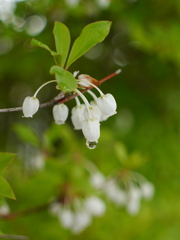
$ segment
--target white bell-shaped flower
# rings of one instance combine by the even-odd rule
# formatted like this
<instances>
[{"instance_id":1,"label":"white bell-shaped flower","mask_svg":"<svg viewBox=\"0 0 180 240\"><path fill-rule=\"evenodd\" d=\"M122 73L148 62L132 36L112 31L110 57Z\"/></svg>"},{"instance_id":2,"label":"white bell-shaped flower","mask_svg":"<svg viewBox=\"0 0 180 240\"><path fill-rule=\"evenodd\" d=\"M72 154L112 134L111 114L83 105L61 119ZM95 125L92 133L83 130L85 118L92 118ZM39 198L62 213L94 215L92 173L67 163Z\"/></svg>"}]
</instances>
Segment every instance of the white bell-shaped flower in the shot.
<instances>
[{"instance_id":1,"label":"white bell-shaped flower","mask_svg":"<svg viewBox=\"0 0 180 240\"><path fill-rule=\"evenodd\" d=\"M84 120L84 113L83 115L85 107L85 105L83 104L82 104L75 106L72 110L72 114L71 119L74 126L74 129L77 130L82 129L82 124Z\"/></svg>"},{"instance_id":2,"label":"white bell-shaped flower","mask_svg":"<svg viewBox=\"0 0 180 240\"><path fill-rule=\"evenodd\" d=\"M100 97L96 99L96 102L100 110L102 115L102 119L107 119L107 117L111 116L117 113L116 110L117 106L116 102L114 98L111 94L108 93L108 94L100 96Z\"/></svg>"},{"instance_id":3,"label":"white bell-shaped flower","mask_svg":"<svg viewBox=\"0 0 180 240\"><path fill-rule=\"evenodd\" d=\"M103 113L100 111L101 112L100 121L101 122L107 120L109 117L110 116ZM97 104L96 101L91 101L90 104L91 106L95 106L99 108ZM99 110L100 110L101 109L99 109Z\"/></svg>"},{"instance_id":4,"label":"white bell-shaped flower","mask_svg":"<svg viewBox=\"0 0 180 240\"><path fill-rule=\"evenodd\" d=\"M69 109L68 108L65 104L58 104L54 106L53 109L53 116L56 124L60 125L64 124L68 116Z\"/></svg>"},{"instance_id":5,"label":"white bell-shaped flower","mask_svg":"<svg viewBox=\"0 0 180 240\"><path fill-rule=\"evenodd\" d=\"M118 187L118 186L115 181L111 179L112 180L109 180L105 186L104 190L106 194L109 199L110 200L116 204L120 206L125 205L127 200L127 197L125 191Z\"/></svg>"},{"instance_id":6,"label":"white bell-shaped flower","mask_svg":"<svg viewBox=\"0 0 180 240\"><path fill-rule=\"evenodd\" d=\"M101 112L99 108L97 108L99 107L94 105L94 106L89 105L91 106L89 107L84 109L84 116L85 120L88 120L90 117L91 116L92 119L100 121L101 116ZM89 114L90 112L90 115Z\"/></svg>"},{"instance_id":7,"label":"white bell-shaped flower","mask_svg":"<svg viewBox=\"0 0 180 240\"><path fill-rule=\"evenodd\" d=\"M152 199L152 198L154 194L154 185L151 183L147 181L148 182L143 182L140 187L142 191L142 194L143 198L148 199Z\"/></svg>"},{"instance_id":8,"label":"white bell-shaped flower","mask_svg":"<svg viewBox=\"0 0 180 240\"><path fill-rule=\"evenodd\" d=\"M88 143L96 143L97 145L98 141L98 140L100 136L100 124L98 120L90 119L89 120L85 120L82 125L82 131Z\"/></svg>"},{"instance_id":9,"label":"white bell-shaped flower","mask_svg":"<svg viewBox=\"0 0 180 240\"><path fill-rule=\"evenodd\" d=\"M25 118L26 117L31 117L38 111L39 107L39 100L35 97L31 97L29 96L25 98L23 103L22 110Z\"/></svg>"},{"instance_id":10,"label":"white bell-shaped flower","mask_svg":"<svg viewBox=\"0 0 180 240\"><path fill-rule=\"evenodd\" d=\"M10 213L10 209L8 205L9 204L4 203L4 204L0 206L0 215L6 215Z\"/></svg>"},{"instance_id":11,"label":"white bell-shaped flower","mask_svg":"<svg viewBox=\"0 0 180 240\"><path fill-rule=\"evenodd\" d=\"M140 189L132 185L131 184L128 194L128 200L126 205L128 213L131 215L136 215L139 211L140 207L140 203L142 195L142 193Z\"/></svg>"},{"instance_id":12,"label":"white bell-shaped flower","mask_svg":"<svg viewBox=\"0 0 180 240\"><path fill-rule=\"evenodd\" d=\"M87 198L84 203L85 207L85 208L87 211L88 212L93 216L101 216L105 213L106 209L106 205L104 203L100 198L96 196L92 196L92 197Z\"/></svg>"},{"instance_id":13,"label":"white bell-shaped flower","mask_svg":"<svg viewBox=\"0 0 180 240\"><path fill-rule=\"evenodd\" d=\"M132 216L133 216L139 213L140 207L140 200L138 199L133 199L135 200L131 199L127 204L126 206L128 213Z\"/></svg>"},{"instance_id":14,"label":"white bell-shaped flower","mask_svg":"<svg viewBox=\"0 0 180 240\"><path fill-rule=\"evenodd\" d=\"M73 212L69 209L62 208L59 212L58 215L59 220L64 228L68 229L72 229L74 222L74 220L75 216Z\"/></svg>"},{"instance_id":15,"label":"white bell-shaped flower","mask_svg":"<svg viewBox=\"0 0 180 240\"><path fill-rule=\"evenodd\" d=\"M100 189L104 187L106 182L106 180L104 176L104 175L99 172L97 172L93 173L90 177L90 181L91 185L97 189Z\"/></svg>"},{"instance_id":16,"label":"white bell-shaped flower","mask_svg":"<svg viewBox=\"0 0 180 240\"><path fill-rule=\"evenodd\" d=\"M91 224L92 220L92 218L90 214L86 211L82 210L79 211L74 214L74 222L72 228L72 232L75 234L77 234L81 232L87 227Z\"/></svg>"}]
</instances>

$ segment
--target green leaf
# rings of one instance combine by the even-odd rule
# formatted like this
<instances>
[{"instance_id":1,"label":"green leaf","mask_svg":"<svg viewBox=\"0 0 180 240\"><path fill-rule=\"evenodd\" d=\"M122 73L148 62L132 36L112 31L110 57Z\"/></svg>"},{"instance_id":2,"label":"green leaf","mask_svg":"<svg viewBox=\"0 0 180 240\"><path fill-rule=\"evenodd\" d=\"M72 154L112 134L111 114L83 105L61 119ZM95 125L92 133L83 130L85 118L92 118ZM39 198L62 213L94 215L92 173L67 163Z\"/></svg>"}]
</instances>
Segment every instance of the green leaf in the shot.
<instances>
[{"instance_id":1,"label":"green leaf","mask_svg":"<svg viewBox=\"0 0 180 240\"><path fill-rule=\"evenodd\" d=\"M45 49L50 52L50 53L54 58L55 61L57 65L60 65L61 63L61 55L58 53L53 51L45 44L35 39L33 39L31 40L31 44L34 48L34 46L36 47L40 47Z\"/></svg>"},{"instance_id":2,"label":"green leaf","mask_svg":"<svg viewBox=\"0 0 180 240\"><path fill-rule=\"evenodd\" d=\"M12 189L8 182L1 176L0 177L0 195L2 196L16 200L16 198Z\"/></svg>"},{"instance_id":3,"label":"green leaf","mask_svg":"<svg viewBox=\"0 0 180 240\"><path fill-rule=\"evenodd\" d=\"M70 44L70 34L69 30L64 24L59 22L55 22L54 28L53 31L57 53L61 55L61 61L59 65L59 66L63 67L65 63L69 50Z\"/></svg>"},{"instance_id":4,"label":"green leaf","mask_svg":"<svg viewBox=\"0 0 180 240\"><path fill-rule=\"evenodd\" d=\"M76 87L77 89L77 84L76 80L71 72L67 71L62 68L57 66L53 66L50 70L50 71L51 74L55 74L56 78L57 81L60 88L62 92L72 92Z\"/></svg>"},{"instance_id":5,"label":"green leaf","mask_svg":"<svg viewBox=\"0 0 180 240\"><path fill-rule=\"evenodd\" d=\"M2 172L12 161L15 156L15 154L9 153L0 153L0 172Z\"/></svg>"},{"instance_id":6,"label":"green leaf","mask_svg":"<svg viewBox=\"0 0 180 240\"><path fill-rule=\"evenodd\" d=\"M22 141L29 143L36 147L40 147L41 144L39 139L37 135L32 129L25 125L19 124L15 124L13 128L14 130Z\"/></svg>"},{"instance_id":7,"label":"green leaf","mask_svg":"<svg viewBox=\"0 0 180 240\"><path fill-rule=\"evenodd\" d=\"M66 67L66 69L76 60L83 55L88 51L94 46L98 43L104 40L104 39L108 34L111 26L111 22L109 21L97 21L99 22L92 23L86 26L85 26L80 35L75 41L72 47L72 49L70 53Z\"/></svg>"},{"instance_id":8,"label":"green leaf","mask_svg":"<svg viewBox=\"0 0 180 240\"><path fill-rule=\"evenodd\" d=\"M39 47L43 48L47 50L52 54L55 54L55 52L50 49L47 45L35 39L33 39L31 40L31 44L34 48L35 45L35 47Z\"/></svg>"}]
</instances>

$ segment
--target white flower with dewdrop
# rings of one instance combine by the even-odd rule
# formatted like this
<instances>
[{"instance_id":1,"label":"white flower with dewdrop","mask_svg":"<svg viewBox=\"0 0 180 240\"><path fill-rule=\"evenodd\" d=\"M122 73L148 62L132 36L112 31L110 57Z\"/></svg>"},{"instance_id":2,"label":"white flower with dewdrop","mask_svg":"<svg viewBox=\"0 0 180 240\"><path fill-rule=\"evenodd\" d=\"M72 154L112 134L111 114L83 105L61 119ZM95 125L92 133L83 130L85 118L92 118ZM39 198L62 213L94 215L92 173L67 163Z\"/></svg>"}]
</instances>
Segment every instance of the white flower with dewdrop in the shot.
<instances>
[{"instance_id":1,"label":"white flower with dewdrop","mask_svg":"<svg viewBox=\"0 0 180 240\"><path fill-rule=\"evenodd\" d=\"M85 120L82 125L82 130L83 134L87 141L86 142L87 146L92 149L95 148L98 142L98 140L100 136L100 124L98 120L90 119L89 120Z\"/></svg>"}]
</instances>

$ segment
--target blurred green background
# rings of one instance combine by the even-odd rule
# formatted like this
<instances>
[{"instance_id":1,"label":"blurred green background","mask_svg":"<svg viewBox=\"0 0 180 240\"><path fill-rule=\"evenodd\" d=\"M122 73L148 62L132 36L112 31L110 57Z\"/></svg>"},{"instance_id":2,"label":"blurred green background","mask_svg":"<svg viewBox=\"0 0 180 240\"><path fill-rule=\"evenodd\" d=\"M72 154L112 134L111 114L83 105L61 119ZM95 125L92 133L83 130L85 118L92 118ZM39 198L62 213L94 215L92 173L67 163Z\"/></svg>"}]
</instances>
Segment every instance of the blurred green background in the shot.
<instances>
[{"instance_id":1,"label":"blurred green background","mask_svg":"<svg viewBox=\"0 0 180 240\"><path fill-rule=\"evenodd\" d=\"M122 164L117 159L115 147L118 143L122 143L126 148L129 154L138 153L141 157L128 167L137 170L155 185L155 197L149 202L142 202L140 213L136 217L129 216L127 212L107 201L107 213L101 218L95 219L90 227L77 236L72 235L69 231L63 229L56 218L52 218L46 211L18 218L13 221L0 221L0 229L3 233L28 235L31 239L71 239L104 240L115 239L138 240L144 239L165 240L178 240L180 236L180 129L180 85L179 81L180 49L180 0L145 0L109 0L80 1L42 0L12 1L0 0L0 108L21 106L25 97L33 94L40 85L52 78L49 72L50 67L54 64L51 56L44 49L31 48L30 42L33 37L45 43L54 49L54 42L52 32L54 21L64 22L70 30L73 41L78 36L85 25L98 20L112 20L112 27L108 37L70 67L71 72L78 70L82 73L86 73L99 80L120 68L122 73L101 85L102 92L113 93L118 105L118 113L107 121L101 124L102 135L98 147L94 150L86 149L85 141L81 133L74 131L69 117L67 125L59 127L59 136L53 133L52 108L41 109L32 119L24 119L21 112L0 114L0 151L19 153L12 165L6 170L5 175L12 186L18 201L6 200L13 211L24 209L46 203L56 192L57 182L62 181L63 164L60 164L58 172L53 164L47 163L45 169L38 172L28 172L28 166L24 167L24 159L30 157L35 148L51 152L50 158L62 158L64 162L68 159L73 160L78 155L80 159L88 159L94 162L106 176L114 169L122 168ZM48 101L56 96L57 92L50 84L39 93L40 102ZM25 139L25 135L17 124L24 124L34 130L41 141L35 144L33 139ZM84 175L77 175L81 179L76 184L86 192L87 188L82 185ZM68 107L72 108L75 104L74 100L68 102Z\"/></svg>"}]
</instances>

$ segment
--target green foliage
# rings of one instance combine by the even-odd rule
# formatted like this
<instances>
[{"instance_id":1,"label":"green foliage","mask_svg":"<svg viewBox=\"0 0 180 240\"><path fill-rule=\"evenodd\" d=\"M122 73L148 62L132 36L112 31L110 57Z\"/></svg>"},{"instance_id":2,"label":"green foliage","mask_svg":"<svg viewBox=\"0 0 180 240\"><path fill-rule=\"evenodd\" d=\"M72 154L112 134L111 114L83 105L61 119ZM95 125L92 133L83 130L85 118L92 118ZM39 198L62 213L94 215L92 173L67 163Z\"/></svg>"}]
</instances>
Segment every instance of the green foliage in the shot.
<instances>
[{"instance_id":1,"label":"green foliage","mask_svg":"<svg viewBox=\"0 0 180 240\"><path fill-rule=\"evenodd\" d=\"M72 92L76 87L77 89L77 83L72 73L63 69L63 68L57 66L53 66L50 70L51 75L52 74L55 74L57 81L59 86L63 93L64 92Z\"/></svg>"},{"instance_id":2,"label":"green foliage","mask_svg":"<svg viewBox=\"0 0 180 240\"><path fill-rule=\"evenodd\" d=\"M0 195L8 198L15 199L17 198L15 196L12 189L7 181L1 176L0 177ZM15 155L16 154L6 153L0 153L0 173L11 163Z\"/></svg>"},{"instance_id":3,"label":"green foliage","mask_svg":"<svg viewBox=\"0 0 180 240\"><path fill-rule=\"evenodd\" d=\"M35 39L32 39L31 44L33 46L37 46L45 49L49 51L54 58L55 61L58 66L53 66L50 71L51 74L55 74L58 84L60 88L63 92L70 92L74 90L77 86L76 80L71 73L63 69L65 62L67 58L70 46L70 34L68 28L63 24L59 22L55 22L54 29L53 27L53 32L55 40L56 50L57 52L52 51L47 45ZM98 22L92 23L86 26L82 31L79 37L75 41L70 52L65 69L68 69L70 65L83 55L99 42L103 41L108 34L111 26L111 22L107 21L100 21Z\"/></svg>"}]
</instances>

